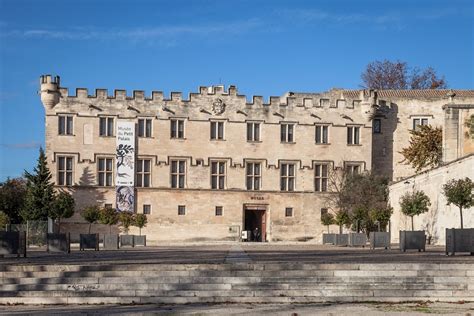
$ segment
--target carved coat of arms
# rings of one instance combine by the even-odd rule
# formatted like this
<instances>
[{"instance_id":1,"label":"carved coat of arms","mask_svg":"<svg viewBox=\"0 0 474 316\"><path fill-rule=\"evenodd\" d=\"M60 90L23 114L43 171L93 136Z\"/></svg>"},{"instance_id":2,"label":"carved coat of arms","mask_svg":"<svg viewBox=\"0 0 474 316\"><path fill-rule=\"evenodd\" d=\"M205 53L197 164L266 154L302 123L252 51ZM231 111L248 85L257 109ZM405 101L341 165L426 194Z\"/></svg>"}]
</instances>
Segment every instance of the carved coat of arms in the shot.
<instances>
[{"instance_id":1,"label":"carved coat of arms","mask_svg":"<svg viewBox=\"0 0 474 316\"><path fill-rule=\"evenodd\" d=\"M225 110L226 105L223 101L222 99L218 98L214 103L213 101L212 107L212 111L215 115L219 115L223 113Z\"/></svg>"}]
</instances>

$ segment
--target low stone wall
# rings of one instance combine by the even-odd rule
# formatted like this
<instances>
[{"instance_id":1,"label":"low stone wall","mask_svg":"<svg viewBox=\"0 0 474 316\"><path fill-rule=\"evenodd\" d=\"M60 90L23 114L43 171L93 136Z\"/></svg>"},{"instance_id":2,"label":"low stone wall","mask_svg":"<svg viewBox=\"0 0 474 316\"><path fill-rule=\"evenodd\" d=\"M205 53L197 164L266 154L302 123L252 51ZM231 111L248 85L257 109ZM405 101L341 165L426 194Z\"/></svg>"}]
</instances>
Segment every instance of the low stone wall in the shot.
<instances>
[{"instance_id":1,"label":"low stone wall","mask_svg":"<svg viewBox=\"0 0 474 316\"><path fill-rule=\"evenodd\" d=\"M422 301L438 301L449 302L474 301L474 264L423 264L413 263L367 264L247 263L236 263L232 264L198 264L174 265L168 264L112 265L0 265L0 304L105 304L118 303L122 304L143 303L250 303L359 302L376 301L389 302Z\"/></svg>"}]
</instances>

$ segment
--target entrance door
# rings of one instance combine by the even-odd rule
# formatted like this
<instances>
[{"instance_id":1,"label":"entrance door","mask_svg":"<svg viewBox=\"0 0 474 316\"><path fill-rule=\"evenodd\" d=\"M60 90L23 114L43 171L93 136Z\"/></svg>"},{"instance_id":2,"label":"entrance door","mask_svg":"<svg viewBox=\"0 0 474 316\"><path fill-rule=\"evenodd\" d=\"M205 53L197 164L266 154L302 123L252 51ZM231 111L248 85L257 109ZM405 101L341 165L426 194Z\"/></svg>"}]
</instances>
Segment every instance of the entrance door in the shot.
<instances>
[{"instance_id":1,"label":"entrance door","mask_svg":"<svg viewBox=\"0 0 474 316\"><path fill-rule=\"evenodd\" d=\"M250 231L249 241L262 242L266 241L266 212L265 208L259 207L244 207L244 230Z\"/></svg>"}]
</instances>

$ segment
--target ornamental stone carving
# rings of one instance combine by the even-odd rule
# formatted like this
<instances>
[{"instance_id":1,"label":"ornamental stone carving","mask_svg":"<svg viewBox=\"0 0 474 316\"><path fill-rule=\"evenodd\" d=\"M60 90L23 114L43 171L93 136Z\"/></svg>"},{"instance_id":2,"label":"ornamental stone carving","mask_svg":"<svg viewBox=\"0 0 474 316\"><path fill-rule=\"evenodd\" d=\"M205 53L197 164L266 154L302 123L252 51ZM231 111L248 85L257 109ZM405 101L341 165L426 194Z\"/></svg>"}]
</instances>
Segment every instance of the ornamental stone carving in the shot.
<instances>
[{"instance_id":1,"label":"ornamental stone carving","mask_svg":"<svg viewBox=\"0 0 474 316\"><path fill-rule=\"evenodd\" d=\"M225 110L226 105L223 101L222 99L218 98L214 103L213 101L212 107L212 111L215 115L219 115L223 113Z\"/></svg>"}]
</instances>

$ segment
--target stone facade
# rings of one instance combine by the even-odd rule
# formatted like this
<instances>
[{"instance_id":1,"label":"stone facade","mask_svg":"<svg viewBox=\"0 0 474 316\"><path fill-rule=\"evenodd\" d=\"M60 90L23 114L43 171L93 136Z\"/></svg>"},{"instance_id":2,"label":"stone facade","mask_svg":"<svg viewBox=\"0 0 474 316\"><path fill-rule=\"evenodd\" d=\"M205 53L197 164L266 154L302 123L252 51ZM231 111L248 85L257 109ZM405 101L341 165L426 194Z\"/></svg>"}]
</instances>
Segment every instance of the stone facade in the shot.
<instances>
[{"instance_id":1,"label":"stone facade","mask_svg":"<svg viewBox=\"0 0 474 316\"><path fill-rule=\"evenodd\" d=\"M326 195L331 193L322 189L321 168L328 166L328 174L348 169L357 172L372 170L395 179L413 174L412 170L399 162L401 158L398 152L407 144L414 119L428 119L429 124L444 125L443 106L447 104L463 104L474 101L474 91L454 91L456 97L448 96L448 91L419 91L414 96L412 91L334 90L322 93L288 93L280 97L270 97L267 103L259 96L253 96L251 103L232 86L225 90L223 86L200 87L199 93L191 93L186 100L179 92L172 92L170 98L165 98L162 92L153 92L149 98L141 91L134 91L131 97L123 90L115 90L111 97L106 90L98 89L91 96L86 89L76 89L75 95L69 95L68 89L60 86L59 77L41 76L41 97L46 113L46 152L51 171L58 187L71 191L76 198L78 211L89 204L115 204L115 189L113 181L99 183L99 165L109 158L115 166L115 126L121 121L149 124L149 134L136 139L136 161L149 161L149 171L140 174L149 178L148 185L135 185L136 211L140 213L149 207L148 224L143 231L151 242L163 240L219 240L238 239L240 232L256 225L263 230L265 240L312 240L320 242L323 229L320 219ZM172 161L183 161L183 188L172 188ZM258 171L251 170L259 175L258 190L248 189L248 171L252 163L259 164ZM213 162L222 162L222 184L213 189L212 172ZM77 224L83 221L78 213L64 224L70 231L77 232L82 226ZM101 117L105 130L110 123L111 132L100 135ZM185 215L178 215L178 206L185 206ZM252 124L257 124L259 136L255 138ZM372 131L375 119L381 130ZM171 137L173 126L177 127L175 137ZM180 125L174 125L175 120L181 121ZM104 171L100 176L107 177Z\"/></svg>"}]
</instances>

